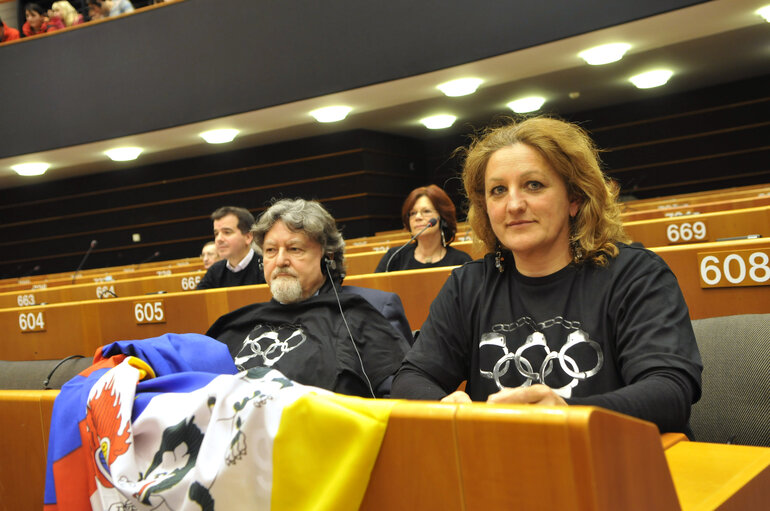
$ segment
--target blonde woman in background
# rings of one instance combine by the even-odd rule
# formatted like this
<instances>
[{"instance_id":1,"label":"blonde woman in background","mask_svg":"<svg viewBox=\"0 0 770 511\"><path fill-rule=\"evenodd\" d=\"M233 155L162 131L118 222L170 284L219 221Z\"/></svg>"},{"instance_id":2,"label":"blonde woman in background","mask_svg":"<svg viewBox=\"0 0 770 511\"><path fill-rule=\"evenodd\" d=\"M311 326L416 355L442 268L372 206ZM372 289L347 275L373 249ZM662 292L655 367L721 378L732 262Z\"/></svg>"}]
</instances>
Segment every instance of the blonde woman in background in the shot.
<instances>
[{"instance_id":1,"label":"blonde woman in background","mask_svg":"<svg viewBox=\"0 0 770 511\"><path fill-rule=\"evenodd\" d=\"M49 10L49 18L53 19L57 18L61 20L65 28L83 23L83 16L77 12L75 8L66 0L53 2L50 12Z\"/></svg>"}]
</instances>

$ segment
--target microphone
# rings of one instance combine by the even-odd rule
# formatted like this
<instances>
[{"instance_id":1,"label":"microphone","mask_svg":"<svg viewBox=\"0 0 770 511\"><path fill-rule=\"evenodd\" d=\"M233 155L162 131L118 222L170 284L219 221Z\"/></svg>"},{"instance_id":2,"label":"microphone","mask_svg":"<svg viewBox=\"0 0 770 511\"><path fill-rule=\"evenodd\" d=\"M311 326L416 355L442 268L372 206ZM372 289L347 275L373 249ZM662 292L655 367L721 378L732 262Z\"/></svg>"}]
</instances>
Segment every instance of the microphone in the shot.
<instances>
[{"instance_id":1,"label":"microphone","mask_svg":"<svg viewBox=\"0 0 770 511\"><path fill-rule=\"evenodd\" d=\"M160 255L160 252L159 251L155 251L154 253L147 258L140 262L139 265L146 263L156 258Z\"/></svg>"},{"instance_id":2,"label":"microphone","mask_svg":"<svg viewBox=\"0 0 770 511\"><path fill-rule=\"evenodd\" d=\"M17 278L23 278L27 277L40 270L40 265L35 265L33 268L24 274L21 275Z\"/></svg>"},{"instance_id":3,"label":"microphone","mask_svg":"<svg viewBox=\"0 0 770 511\"><path fill-rule=\"evenodd\" d=\"M73 276L72 281L73 285L75 281L79 272L82 268L86 260L95 246L98 244L97 240L92 240L88 249L84 256L80 262Z\"/></svg>"},{"instance_id":4,"label":"microphone","mask_svg":"<svg viewBox=\"0 0 770 511\"><path fill-rule=\"evenodd\" d=\"M418 237L426 230L431 227L435 226L438 222L436 218L431 218L428 222L428 224L416 234L412 236L409 240L392 254L388 260L385 272L389 272L389 267L393 259L398 253L409 245L413 241Z\"/></svg>"}]
</instances>

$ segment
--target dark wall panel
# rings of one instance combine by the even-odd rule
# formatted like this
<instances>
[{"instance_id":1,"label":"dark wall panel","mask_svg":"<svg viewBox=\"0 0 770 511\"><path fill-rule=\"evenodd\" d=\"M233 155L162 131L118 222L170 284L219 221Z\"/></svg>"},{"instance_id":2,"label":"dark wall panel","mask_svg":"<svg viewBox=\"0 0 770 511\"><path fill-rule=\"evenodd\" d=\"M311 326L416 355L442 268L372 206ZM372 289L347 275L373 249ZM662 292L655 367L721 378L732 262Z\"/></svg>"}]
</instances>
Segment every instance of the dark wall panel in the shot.
<instances>
[{"instance_id":1,"label":"dark wall panel","mask_svg":"<svg viewBox=\"0 0 770 511\"><path fill-rule=\"evenodd\" d=\"M297 0L292 2L248 0L186 0L180 3L65 32L0 48L4 74L0 108L4 118L16 121L0 126L0 158L156 130L262 108L423 73L521 49L695 4L703 0L630 0L598 1L551 0L546 2L483 0L390 0L386 2Z\"/></svg>"},{"instance_id":2,"label":"dark wall panel","mask_svg":"<svg viewBox=\"0 0 770 511\"><path fill-rule=\"evenodd\" d=\"M276 198L301 198L322 200L343 226L346 237L364 236L375 230L398 228L401 202L410 189L426 180L421 145L412 139L363 131L354 131L257 148L115 172L19 188L3 196L0 206L5 221L0 226L1 274L18 275L39 264L44 273L73 270L93 239L99 241L88 260L87 267L111 266L136 263L160 250L164 259L196 256L204 241L212 238L210 213L224 204L245 207L257 216ZM133 233L141 234L141 242L133 243ZM54 194L57 189L75 193Z\"/></svg>"}]
</instances>

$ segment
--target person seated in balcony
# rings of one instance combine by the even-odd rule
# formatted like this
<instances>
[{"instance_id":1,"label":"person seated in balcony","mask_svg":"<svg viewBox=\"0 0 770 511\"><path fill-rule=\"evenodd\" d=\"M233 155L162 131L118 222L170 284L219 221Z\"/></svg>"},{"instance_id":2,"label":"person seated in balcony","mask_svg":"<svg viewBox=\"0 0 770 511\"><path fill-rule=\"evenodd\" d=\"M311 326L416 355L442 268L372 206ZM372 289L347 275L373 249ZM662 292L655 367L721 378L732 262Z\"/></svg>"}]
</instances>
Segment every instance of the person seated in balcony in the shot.
<instances>
[{"instance_id":1,"label":"person seated in balcony","mask_svg":"<svg viewBox=\"0 0 770 511\"><path fill-rule=\"evenodd\" d=\"M46 12L38 3L27 3L25 6L26 21L22 27L22 31L25 37L33 36L62 28L64 25L59 21L52 22L48 17Z\"/></svg>"},{"instance_id":2,"label":"person seated in balcony","mask_svg":"<svg viewBox=\"0 0 770 511\"><path fill-rule=\"evenodd\" d=\"M457 229L455 207L448 195L436 185L416 188L408 195L402 207L402 221L406 230L416 237L416 241L405 246L393 247L384 255L375 269L375 273L460 265L473 259L467 254L450 246Z\"/></svg>"},{"instance_id":3,"label":"person seated in balcony","mask_svg":"<svg viewBox=\"0 0 770 511\"><path fill-rule=\"evenodd\" d=\"M77 12L71 3L65 0L61 0L53 3L48 13L49 18L52 23L59 19L64 27L71 27L83 23L83 16Z\"/></svg>"},{"instance_id":4,"label":"person seated in balcony","mask_svg":"<svg viewBox=\"0 0 770 511\"><path fill-rule=\"evenodd\" d=\"M0 43L13 40L19 39L20 35L18 30L5 24L0 17Z\"/></svg>"},{"instance_id":5,"label":"person seated in balcony","mask_svg":"<svg viewBox=\"0 0 770 511\"><path fill-rule=\"evenodd\" d=\"M130 0L102 0L102 10L105 16L112 17L127 13L134 11L134 8Z\"/></svg>"},{"instance_id":6,"label":"person seated in balcony","mask_svg":"<svg viewBox=\"0 0 770 511\"><path fill-rule=\"evenodd\" d=\"M134 11L134 8L130 0L88 0L89 16L91 20L95 20L104 18L117 16Z\"/></svg>"},{"instance_id":7,"label":"person seated in balcony","mask_svg":"<svg viewBox=\"0 0 770 511\"><path fill-rule=\"evenodd\" d=\"M101 0L87 0L88 21L96 21L104 18L105 16L102 11L102 4Z\"/></svg>"},{"instance_id":8,"label":"person seated in balcony","mask_svg":"<svg viewBox=\"0 0 770 511\"><path fill-rule=\"evenodd\" d=\"M686 303L673 272L655 252L629 245L621 221L616 189L601 171L596 146L580 126L540 116L488 129L466 152L462 179L470 205L469 222L488 255L454 270L431 306L429 314L392 385L392 397L463 403L473 401L557 406L576 405L599 406L655 423L662 432L687 432L691 405L700 398L702 365ZM464 391L456 390L462 381L468 381Z\"/></svg>"}]
</instances>

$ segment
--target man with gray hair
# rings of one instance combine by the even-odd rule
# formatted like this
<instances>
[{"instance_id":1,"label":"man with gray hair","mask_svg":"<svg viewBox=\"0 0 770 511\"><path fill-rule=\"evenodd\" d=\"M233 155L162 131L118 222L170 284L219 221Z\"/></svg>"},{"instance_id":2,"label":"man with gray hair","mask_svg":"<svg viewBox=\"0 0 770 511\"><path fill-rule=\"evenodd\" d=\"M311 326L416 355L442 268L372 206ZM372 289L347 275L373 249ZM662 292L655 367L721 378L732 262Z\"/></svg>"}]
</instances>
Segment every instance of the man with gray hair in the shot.
<instances>
[{"instance_id":1,"label":"man with gray hair","mask_svg":"<svg viewBox=\"0 0 770 511\"><path fill-rule=\"evenodd\" d=\"M344 242L333 218L319 202L300 199L282 199L266 210L252 230L255 243L263 252L263 270L273 298L270 302L249 305L219 318L206 334L227 344L237 366L241 369L256 367L276 368L295 381L341 393L369 397L381 397L389 393L390 383L411 341L392 323L370 301L372 293L386 300L393 309L399 309L404 322L403 308L396 294L340 286L345 275ZM365 298L356 289L370 295Z\"/></svg>"}]
</instances>

